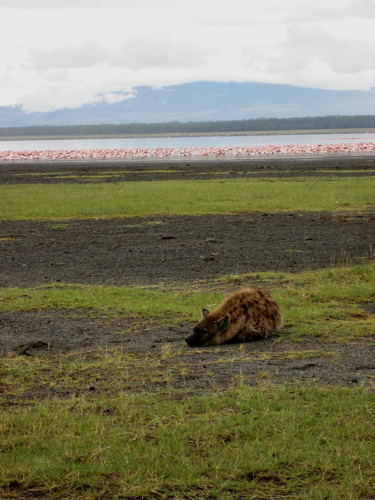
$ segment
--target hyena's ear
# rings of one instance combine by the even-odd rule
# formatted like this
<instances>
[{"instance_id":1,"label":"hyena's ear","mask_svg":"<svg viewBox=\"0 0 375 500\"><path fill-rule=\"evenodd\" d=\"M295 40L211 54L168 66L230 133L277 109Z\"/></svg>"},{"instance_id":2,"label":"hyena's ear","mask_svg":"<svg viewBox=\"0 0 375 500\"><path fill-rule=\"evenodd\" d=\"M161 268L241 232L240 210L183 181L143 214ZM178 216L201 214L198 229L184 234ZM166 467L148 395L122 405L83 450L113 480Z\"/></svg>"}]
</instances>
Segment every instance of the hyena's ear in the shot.
<instances>
[{"instance_id":1,"label":"hyena's ear","mask_svg":"<svg viewBox=\"0 0 375 500\"><path fill-rule=\"evenodd\" d=\"M230 315L228 312L224 317L220 319L217 323L220 331L224 331L228 329L230 324Z\"/></svg>"},{"instance_id":2,"label":"hyena's ear","mask_svg":"<svg viewBox=\"0 0 375 500\"><path fill-rule=\"evenodd\" d=\"M205 308L203 308L202 311L202 318L204 318L209 314L209 310Z\"/></svg>"}]
</instances>

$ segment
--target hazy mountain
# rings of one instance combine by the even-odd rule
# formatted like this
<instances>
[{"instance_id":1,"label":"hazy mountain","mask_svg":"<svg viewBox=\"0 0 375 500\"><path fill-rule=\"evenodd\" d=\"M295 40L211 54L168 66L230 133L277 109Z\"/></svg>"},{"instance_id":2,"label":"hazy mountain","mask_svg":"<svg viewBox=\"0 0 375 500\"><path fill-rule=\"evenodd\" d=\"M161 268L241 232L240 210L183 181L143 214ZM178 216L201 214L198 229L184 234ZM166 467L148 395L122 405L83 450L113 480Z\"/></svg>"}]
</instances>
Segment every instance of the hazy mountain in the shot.
<instances>
[{"instance_id":1,"label":"hazy mountain","mask_svg":"<svg viewBox=\"0 0 375 500\"><path fill-rule=\"evenodd\" d=\"M375 87L367 91L356 90L346 91L336 91L277 84L251 83L240 83L197 82L158 88L143 86L134 88L135 97L110 104L104 102L75 108L65 108L50 112L40 112L26 113L18 106L10 106L0 107L0 127L8 127L42 125L116 124L121 123L158 123L174 121L186 122L197 121L236 120L273 117L278 118L335 115L375 115Z\"/></svg>"}]
</instances>

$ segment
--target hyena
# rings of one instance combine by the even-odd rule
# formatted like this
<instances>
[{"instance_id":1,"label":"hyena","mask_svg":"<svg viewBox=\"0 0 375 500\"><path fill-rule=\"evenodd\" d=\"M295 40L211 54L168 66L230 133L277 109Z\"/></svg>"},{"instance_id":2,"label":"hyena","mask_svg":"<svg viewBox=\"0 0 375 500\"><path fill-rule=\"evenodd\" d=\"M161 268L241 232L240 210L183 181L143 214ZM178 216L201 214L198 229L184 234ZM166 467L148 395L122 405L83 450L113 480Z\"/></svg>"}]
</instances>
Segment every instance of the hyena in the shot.
<instances>
[{"instance_id":1,"label":"hyena","mask_svg":"<svg viewBox=\"0 0 375 500\"><path fill-rule=\"evenodd\" d=\"M192 333L185 338L186 343L192 347L214 345L231 342L245 342L269 337L271 333L279 330L282 326L282 316L278 305L271 295L261 288L252 288L248 287L237 291L230 295L217 307L211 312L207 309L202 309L202 318L195 326Z\"/></svg>"}]
</instances>

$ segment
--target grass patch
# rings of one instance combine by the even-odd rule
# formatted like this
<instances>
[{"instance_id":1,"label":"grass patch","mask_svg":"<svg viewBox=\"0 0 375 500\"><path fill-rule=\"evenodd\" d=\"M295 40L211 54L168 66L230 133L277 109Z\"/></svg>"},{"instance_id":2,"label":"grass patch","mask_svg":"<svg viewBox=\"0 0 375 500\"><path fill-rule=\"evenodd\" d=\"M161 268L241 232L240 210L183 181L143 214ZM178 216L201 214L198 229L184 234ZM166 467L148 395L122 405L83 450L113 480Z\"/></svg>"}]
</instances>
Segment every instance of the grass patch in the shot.
<instances>
[{"instance_id":1,"label":"grass patch","mask_svg":"<svg viewBox=\"0 0 375 500\"><path fill-rule=\"evenodd\" d=\"M95 218L126 217L158 215L193 215L263 211L275 212L280 211L328 211L359 210L374 206L375 177L364 178L337 178L316 179L306 178L281 180L277 179L237 179L193 181L133 182L127 183L82 185L76 184L23 184L0 186L1 202L0 220L44 219Z\"/></svg>"},{"instance_id":2,"label":"grass patch","mask_svg":"<svg viewBox=\"0 0 375 500\"><path fill-rule=\"evenodd\" d=\"M2 403L25 404L35 404L36 399L44 399L49 393L82 395L91 390L104 393L108 396L128 389L141 391L151 383L166 384L176 373L180 374L185 370L183 366L168 367L163 364L164 359L180 356L178 352L166 353L163 349L160 355L153 355L123 352L119 349L96 349L96 351L81 353L73 352L66 355L29 358L8 356L4 361L0 369L2 390Z\"/></svg>"},{"instance_id":3,"label":"grass patch","mask_svg":"<svg viewBox=\"0 0 375 500\"><path fill-rule=\"evenodd\" d=\"M202 308L201 304L213 303L220 300L223 295L207 292L186 293L180 290L158 290L153 288L139 287L130 288L124 287L116 287L64 285L57 284L24 289L14 288L2 289L0 293L0 311L12 312L19 311L40 311L46 309L58 309L74 311L84 309L90 311L93 316L104 316L115 317L119 315L135 318L157 318L165 324L173 324L180 320L190 318Z\"/></svg>"},{"instance_id":4,"label":"grass patch","mask_svg":"<svg viewBox=\"0 0 375 500\"><path fill-rule=\"evenodd\" d=\"M198 393L189 386L189 378L193 375L205 378L204 388L199 390L199 394L215 392L218 387L215 377L218 373L229 369L235 365L244 367L260 361L305 360L326 357L334 363L338 362L337 352L322 349L298 350L280 350L276 352L246 351L241 344L236 350L224 345L202 365L202 356L204 350L187 350L182 344L178 347L164 344L161 349L153 352L130 352L124 348L98 349L82 352L73 351L64 355L30 357L10 356L4 358L0 368L1 382L0 407L35 405L46 399L55 398L79 397L91 394L95 397L116 397L125 391L143 393L147 397L146 391L162 392L179 396ZM236 386L240 383L244 384L247 380L245 375L228 375L226 386ZM257 375L257 383L264 378Z\"/></svg>"},{"instance_id":5,"label":"grass patch","mask_svg":"<svg viewBox=\"0 0 375 500\"><path fill-rule=\"evenodd\" d=\"M264 385L255 389L240 386L222 394L176 399L167 394L122 394L114 398L101 397L91 401L88 397L73 398L67 401L53 401L31 407L10 408L3 412L1 423L0 484L5 494L17 485L37 495L62 496L72 498L189 498L194 499L281 498L351 500L370 498L374 483L373 457L375 452L373 422L374 416L373 395L362 389L282 387Z\"/></svg>"}]
</instances>

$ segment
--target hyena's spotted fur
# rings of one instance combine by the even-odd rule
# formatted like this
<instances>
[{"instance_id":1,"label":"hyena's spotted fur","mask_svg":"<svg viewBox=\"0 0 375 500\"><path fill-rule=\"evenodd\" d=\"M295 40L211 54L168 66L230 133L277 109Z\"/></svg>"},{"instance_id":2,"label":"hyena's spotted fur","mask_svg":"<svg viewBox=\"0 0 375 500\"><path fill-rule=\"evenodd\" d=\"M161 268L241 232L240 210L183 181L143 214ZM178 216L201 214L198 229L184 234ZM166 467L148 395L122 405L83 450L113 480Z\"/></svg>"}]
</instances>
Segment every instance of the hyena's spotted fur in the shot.
<instances>
[{"instance_id":1,"label":"hyena's spotted fur","mask_svg":"<svg viewBox=\"0 0 375 500\"><path fill-rule=\"evenodd\" d=\"M202 318L195 326L192 333L185 340L190 347L214 345L229 342L245 342L269 337L271 333L280 330L282 323L282 316L278 305L271 295L261 288L252 288L248 287L237 291L226 298L220 305L210 312L206 309L202 309Z\"/></svg>"}]
</instances>

